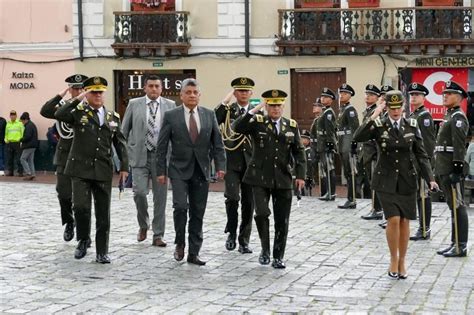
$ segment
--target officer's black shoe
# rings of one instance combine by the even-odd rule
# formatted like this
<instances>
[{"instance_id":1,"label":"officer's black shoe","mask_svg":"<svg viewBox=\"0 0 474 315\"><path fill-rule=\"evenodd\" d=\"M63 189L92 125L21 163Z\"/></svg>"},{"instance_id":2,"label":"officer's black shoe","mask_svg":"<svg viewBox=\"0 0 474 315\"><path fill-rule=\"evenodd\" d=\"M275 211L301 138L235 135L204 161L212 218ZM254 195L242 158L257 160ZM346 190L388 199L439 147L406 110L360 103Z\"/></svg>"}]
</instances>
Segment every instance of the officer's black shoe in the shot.
<instances>
[{"instance_id":1,"label":"officer's black shoe","mask_svg":"<svg viewBox=\"0 0 474 315\"><path fill-rule=\"evenodd\" d=\"M465 243L460 243L457 250L455 245L448 251L444 253L443 254L444 257L466 257L467 255L467 244Z\"/></svg>"},{"instance_id":2,"label":"officer's black shoe","mask_svg":"<svg viewBox=\"0 0 474 315\"><path fill-rule=\"evenodd\" d=\"M72 240L74 237L74 223L72 222L70 223L66 223L65 228L63 235L64 241L68 242Z\"/></svg>"},{"instance_id":3,"label":"officer's black shoe","mask_svg":"<svg viewBox=\"0 0 474 315\"><path fill-rule=\"evenodd\" d=\"M262 251L259 257L259 263L262 265L268 265L270 262L270 256L268 252L264 252Z\"/></svg>"},{"instance_id":4,"label":"officer's black shoe","mask_svg":"<svg viewBox=\"0 0 474 315\"><path fill-rule=\"evenodd\" d=\"M286 267L284 263L281 259L275 258L272 263L272 267L276 269L282 269L286 268Z\"/></svg>"},{"instance_id":5,"label":"officer's black shoe","mask_svg":"<svg viewBox=\"0 0 474 315\"><path fill-rule=\"evenodd\" d=\"M384 229L386 229L387 225L388 225L388 221L387 220L383 220L380 224L379 222L379 226Z\"/></svg>"},{"instance_id":6,"label":"officer's black shoe","mask_svg":"<svg viewBox=\"0 0 474 315\"><path fill-rule=\"evenodd\" d=\"M230 233L226 241L225 245L226 249L230 251L235 249L236 247L236 235L231 233Z\"/></svg>"},{"instance_id":7,"label":"officer's black shoe","mask_svg":"<svg viewBox=\"0 0 474 315\"><path fill-rule=\"evenodd\" d=\"M238 251L242 254L249 254L254 252L249 248L249 246L245 244L246 245L239 245Z\"/></svg>"},{"instance_id":8,"label":"officer's black shoe","mask_svg":"<svg viewBox=\"0 0 474 315\"><path fill-rule=\"evenodd\" d=\"M88 248L90 243L90 239L86 239L88 240L80 240L76 248L74 257L77 259L82 259L87 253L87 248Z\"/></svg>"},{"instance_id":9,"label":"officer's black shoe","mask_svg":"<svg viewBox=\"0 0 474 315\"><path fill-rule=\"evenodd\" d=\"M319 200L326 201L334 201L336 197L336 195L334 194L329 195L329 193L326 193L326 194L318 198Z\"/></svg>"},{"instance_id":10,"label":"officer's black shoe","mask_svg":"<svg viewBox=\"0 0 474 315\"><path fill-rule=\"evenodd\" d=\"M369 220L381 220L383 217L383 212L380 210L378 211L374 209L367 215L365 215L361 216L362 219Z\"/></svg>"},{"instance_id":11,"label":"officer's black shoe","mask_svg":"<svg viewBox=\"0 0 474 315\"><path fill-rule=\"evenodd\" d=\"M348 200L342 205L338 205L338 208L343 209L355 209L356 207L356 202Z\"/></svg>"},{"instance_id":12,"label":"officer's black shoe","mask_svg":"<svg viewBox=\"0 0 474 315\"><path fill-rule=\"evenodd\" d=\"M423 236L423 231L419 229L418 229L414 236L410 236L410 240L416 241L421 240L426 240L430 239L430 231L428 228L425 232L425 236Z\"/></svg>"},{"instance_id":13,"label":"officer's black shoe","mask_svg":"<svg viewBox=\"0 0 474 315\"><path fill-rule=\"evenodd\" d=\"M437 253L438 255L442 255L447 252L451 250L451 248L455 246L454 243L451 243L449 246L443 249L438 250Z\"/></svg>"},{"instance_id":14,"label":"officer's black shoe","mask_svg":"<svg viewBox=\"0 0 474 315\"><path fill-rule=\"evenodd\" d=\"M106 254L97 254L96 258L96 262L99 263L103 264L107 264L111 263L110 257Z\"/></svg>"}]
</instances>

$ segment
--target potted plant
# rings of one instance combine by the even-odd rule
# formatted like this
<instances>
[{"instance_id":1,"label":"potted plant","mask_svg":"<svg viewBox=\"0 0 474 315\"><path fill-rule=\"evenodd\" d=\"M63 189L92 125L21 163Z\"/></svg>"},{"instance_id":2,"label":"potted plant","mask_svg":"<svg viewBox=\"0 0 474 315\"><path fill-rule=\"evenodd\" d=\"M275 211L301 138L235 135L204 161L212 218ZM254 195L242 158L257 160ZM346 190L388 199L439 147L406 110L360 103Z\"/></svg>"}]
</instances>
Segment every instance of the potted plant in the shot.
<instances>
[{"instance_id":1,"label":"potted plant","mask_svg":"<svg viewBox=\"0 0 474 315\"><path fill-rule=\"evenodd\" d=\"M379 7L380 5L380 0L348 0L349 9L350 8L362 8L375 7Z\"/></svg>"}]
</instances>

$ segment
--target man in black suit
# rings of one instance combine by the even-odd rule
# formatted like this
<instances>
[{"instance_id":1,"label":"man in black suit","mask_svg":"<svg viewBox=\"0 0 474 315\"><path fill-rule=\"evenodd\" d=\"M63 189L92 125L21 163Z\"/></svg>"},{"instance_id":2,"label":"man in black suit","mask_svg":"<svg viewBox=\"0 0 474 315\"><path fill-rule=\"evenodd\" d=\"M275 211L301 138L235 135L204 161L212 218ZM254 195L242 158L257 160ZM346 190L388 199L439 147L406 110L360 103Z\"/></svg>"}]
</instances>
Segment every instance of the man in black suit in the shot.
<instances>
[{"instance_id":1,"label":"man in black suit","mask_svg":"<svg viewBox=\"0 0 474 315\"><path fill-rule=\"evenodd\" d=\"M199 106L200 90L198 83L195 79L187 79L182 82L180 95L183 105L169 111L165 112L157 146L157 169L158 179L161 184L165 184L168 176L171 180L173 191L173 199L175 234L175 247L174 257L178 262L184 258L185 238L185 231L189 208L189 234L188 239L189 245L187 261L192 264L201 265L206 265L199 257L199 252L202 245L203 237L202 227L205 210L207 203L210 174L210 158L213 158L216 169L216 173L220 179L224 178L226 157L222 140L214 112L209 109ZM170 141L171 143L171 154L168 168L166 168L167 157Z\"/></svg>"}]
</instances>

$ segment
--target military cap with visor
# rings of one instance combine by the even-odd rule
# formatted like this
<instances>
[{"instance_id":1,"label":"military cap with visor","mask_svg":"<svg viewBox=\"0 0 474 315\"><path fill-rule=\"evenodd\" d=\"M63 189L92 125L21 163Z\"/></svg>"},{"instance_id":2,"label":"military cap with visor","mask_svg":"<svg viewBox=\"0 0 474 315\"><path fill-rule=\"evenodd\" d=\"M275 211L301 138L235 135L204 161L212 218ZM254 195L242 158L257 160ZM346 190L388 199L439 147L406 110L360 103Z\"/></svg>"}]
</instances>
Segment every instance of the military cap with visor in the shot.
<instances>
[{"instance_id":1,"label":"military cap with visor","mask_svg":"<svg viewBox=\"0 0 474 315\"><path fill-rule=\"evenodd\" d=\"M380 95L383 95L390 91L392 91L395 89L392 86L388 85L383 85L380 90Z\"/></svg>"},{"instance_id":2,"label":"military cap with visor","mask_svg":"<svg viewBox=\"0 0 474 315\"><path fill-rule=\"evenodd\" d=\"M317 106L321 107L324 105L322 105L320 97L317 97L314 103L313 102L313 106Z\"/></svg>"},{"instance_id":3,"label":"military cap with visor","mask_svg":"<svg viewBox=\"0 0 474 315\"><path fill-rule=\"evenodd\" d=\"M300 134L301 138L305 138L310 139L311 136L309 131L307 130L302 130L301 135Z\"/></svg>"},{"instance_id":4,"label":"military cap with visor","mask_svg":"<svg viewBox=\"0 0 474 315\"><path fill-rule=\"evenodd\" d=\"M324 87L322 91L320 96L322 97L324 96L329 97L334 100L335 98L335 93L330 89L326 87Z\"/></svg>"},{"instance_id":5,"label":"military cap with visor","mask_svg":"<svg viewBox=\"0 0 474 315\"><path fill-rule=\"evenodd\" d=\"M261 96L265 99L267 105L281 105L285 102L287 95L285 92L277 89L273 89L275 90L268 90L264 92L263 92Z\"/></svg>"},{"instance_id":6,"label":"military cap with visor","mask_svg":"<svg viewBox=\"0 0 474 315\"><path fill-rule=\"evenodd\" d=\"M374 94L378 96L380 96L380 91L378 87L372 84L368 84L365 89L365 93Z\"/></svg>"},{"instance_id":7,"label":"military cap with visor","mask_svg":"<svg viewBox=\"0 0 474 315\"><path fill-rule=\"evenodd\" d=\"M339 88L339 92L345 92L351 94L351 96L355 96L355 91L351 86L346 83L343 83Z\"/></svg>"},{"instance_id":8,"label":"military cap with visor","mask_svg":"<svg viewBox=\"0 0 474 315\"><path fill-rule=\"evenodd\" d=\"M253 90L255 84L253 80L247 77L238 77L231 81L231 86L236 90Z\"/></svg>"},{"instance_id":9,"label":"military cap with visor","mask_svg":"<svg viewBox=\"0 0 474 315\"><path fill-rule=\"evenodd\" d=\"M81 88L83 87L83 83L88 77L84 75L80 74L75 74L70 76L65 79L65 82L68 83L69 87L76 88Z\"/></svg>"},{"instance_id":10,"label":"military cap with visor","mask_svg":"<svg viewBox=\"0 0 474 315\"><path fill-rule=\"evenodd\" d=\"M404 100L402 92L398 90L394 90L387 92L385 95L385 100L386 104L389 109L397 109L402 107L404 102Z\"/></svg>"},{"instance_id":11,"label":"military cap with visor","mask_svg":"<svg viewBox=\"0 0 474 315\"><path fill-rule=\"evenodd\" d=\"M99 76L94 76L96 77L91 77L84 81L83 86L86 91L98 92L102 92L107 90L107 80Z\"/></svg>"},{"instance_id":12,"label":"military cap with visor","mask_svg":"<svg viewBox=\"0 0 474 315\"><path fill-rule=\"evenodd\" d=\"M456 93L462 95L463 98L467 98L467 93L459 84L454 81L446 81L445 85L445 89L443 90L443 94L446 93Z\"/></svg>"},{"instance_id":13,"label":"military cap with visor","mask_svg":"<svg viewBox=\"0 0 474 315\"><path fill-rule=\"evenodd\" d=\"M421 94L425 95L425 96L429 94L429 90L423 85L419 83L415 82L412 82L408 87L408 93L411 94Z\"/></svg>"}]
</instances>

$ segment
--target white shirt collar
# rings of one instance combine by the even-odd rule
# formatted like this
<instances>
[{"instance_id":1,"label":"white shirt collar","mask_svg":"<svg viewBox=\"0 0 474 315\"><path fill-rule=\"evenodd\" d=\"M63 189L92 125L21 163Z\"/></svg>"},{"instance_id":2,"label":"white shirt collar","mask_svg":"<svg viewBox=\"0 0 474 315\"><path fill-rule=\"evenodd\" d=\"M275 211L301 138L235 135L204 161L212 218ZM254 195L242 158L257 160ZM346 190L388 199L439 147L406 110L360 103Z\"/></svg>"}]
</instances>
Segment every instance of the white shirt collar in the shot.
<instances>
[{"instance_id":1,"label":"white shirt collar","mask_svg":"<svg viewBox=\"0 0 474 315\"><path fill-rule=\"evenodd\" d=\"M245 110L245 112L249 112L248 111L249 104L245 105L246 106L241 106L241 105L237 103L237 104L239 108L239 112L243 107Z\"/></svg>"},{"instance_id":2,"label":"white shirt collar","mask_svg":"<svg viewBox=\"0 0 474 315\"><path fill-rule=\"evenodd\" d=\"M396 121L397 123L399 129L401 125L400 126L401 122L401 117ZM389 116L390 121L392 126L394 125L395 120L394 120Z\"/></svg>"},{"instance_id":3,"label":"white shirt collar","mask_svg":"<svg viewBox=\"0 0 474 315\"><path fill-rule=\"evenodd\" d=\"M145 102L147 105L151 102L153 101L152 99L151 101L150 97L149 99L147 95L145 95ZM156 101L159 105L160 103L161 96L160 96L155 100L154 101Z\"/></svg>"},{"instance_id":4,"label":"white shirt collar","mask_svg":"<svg viewBox=\"0 0 474 315\"><path fill-rule=\"evenodd\" d=\"M190 109L186 106L183 104L184 109L186 114L190 114ZM198 112L198 107L200 106L196 106L193 110L195 114L196 113Z\"/></svg>"}]
</instances>

